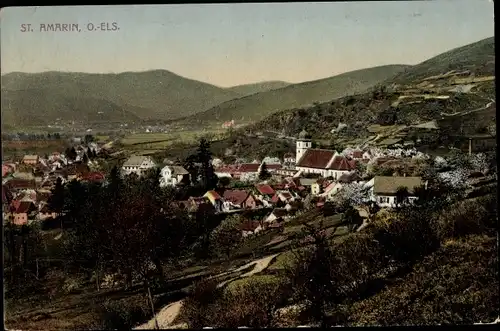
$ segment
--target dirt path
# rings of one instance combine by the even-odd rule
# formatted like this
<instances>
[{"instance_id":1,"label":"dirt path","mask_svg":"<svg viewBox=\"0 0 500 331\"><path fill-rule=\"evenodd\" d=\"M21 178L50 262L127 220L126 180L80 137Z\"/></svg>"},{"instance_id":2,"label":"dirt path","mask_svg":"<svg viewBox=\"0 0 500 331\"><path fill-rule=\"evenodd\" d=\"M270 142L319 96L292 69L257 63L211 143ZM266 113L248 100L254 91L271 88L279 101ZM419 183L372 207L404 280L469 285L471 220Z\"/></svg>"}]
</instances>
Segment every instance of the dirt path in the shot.
<instances>
[{"instance_id":1,"label":"dirt path","mask_svg":"<svg viewBox=\"0 0 500 331\"><path fill-rule=\"evenodd\" d=\"M213 278L244 270L254 265L254 268L250 271L239 276L220 283L219 286L223 286L235 280L252 276L265 270L274 260L280 253L277 253L246 264L236 269L216 275ZM163 308L156 316L158 323L160 329L170 329L187 328L187 325L183 324L172 325L179 313L183 303L183 299L172 303ZM155 319L153 318L148 322L133 329L155 329Z\"/></svg>"}]
</instances>

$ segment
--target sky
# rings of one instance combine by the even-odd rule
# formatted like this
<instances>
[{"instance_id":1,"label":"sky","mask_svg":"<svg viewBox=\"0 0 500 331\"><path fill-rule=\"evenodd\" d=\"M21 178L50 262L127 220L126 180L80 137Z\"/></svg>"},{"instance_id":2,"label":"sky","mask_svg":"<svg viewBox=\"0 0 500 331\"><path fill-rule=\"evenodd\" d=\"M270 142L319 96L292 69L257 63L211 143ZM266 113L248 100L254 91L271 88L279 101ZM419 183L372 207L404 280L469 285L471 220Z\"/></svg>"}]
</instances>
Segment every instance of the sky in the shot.
<instances>
[{"instance_id":1,"label":"sky","mask_svg":"<svg viewBox=\"0 0 500 331\"><path fill-rule=\"evenodd\" d=\"M441 53L494 35L493 3L489 0L437 0L429 1L305 3L149 5L36 7L17 7L3 8L0 13L1 74L15 71L28 72L61 71L111 73L165 69L182 76L224 87L271 80L280 80L294 83L319 79L354 70L388 64L416 64ZM48 24L78 24L79 31L48 31ZM105 28L91 31L88 23ZM32 24L29 30L22 32L22 24ZM113 29L113 21L119 29L108 31Z\"/></svg>"}]
</instances>

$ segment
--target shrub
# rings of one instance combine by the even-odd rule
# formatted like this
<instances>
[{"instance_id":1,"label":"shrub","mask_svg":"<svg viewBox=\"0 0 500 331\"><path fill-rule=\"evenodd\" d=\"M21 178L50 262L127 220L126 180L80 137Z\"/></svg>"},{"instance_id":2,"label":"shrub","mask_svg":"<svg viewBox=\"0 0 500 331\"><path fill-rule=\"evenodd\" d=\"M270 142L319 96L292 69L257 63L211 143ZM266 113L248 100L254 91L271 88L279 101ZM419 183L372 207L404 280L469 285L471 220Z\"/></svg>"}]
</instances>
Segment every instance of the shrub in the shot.
<instances>
[{"instance_id":1,"label":"shrub","mask_svg":"<svg viewBox=\"0 0 500 331\"><path fill-rule=\"evenodd\" d=\"M98 308L98 318L97 327L107 329L130 329L139 323L147 319L151 314L150 307L146 298L142 297L143 300L137 300L137 297L131 297L131 298L115 301L108 299Z\"/></svg>"},{"instance_id":2,"label":"shrub","mask_svg":"<svg viewBox=\"0 0 500 331\"><path fill-rule=\"evenodd\" d=\"M460 201L452 205L440 213L438 225L438 233L441 240L445 240L447 238L455 238L472 234L483 233L489 229L491 230L495 228L496 216L496 197L487 197L471 200Z\"/></svg>"},{"instance_id":3,"label":"shrub","mask_svg":"<svg viewBox=\"0 0 500 331\"><path fill-rule=\"evenodd\" d=\"M217 311L220 310L217 306L221 305L223 298L223 289L219 288L217 280L204 279L194 283L188 296L185 300L180 312L181 319L188 324L189 328L202 328L208 326L212 326L215 319L217 319Z\"/></svg>"},{"instance_id":4,"label":"shrub","mask_svg":"<svg viewBox=\"0 0 500 331\"><path fill-rule=\"evenodd\" d=\"M240 326L244 326L254 328L261 328L272 327L275 325L274 320L274 311L280 306L285 305L288 296L283 284L279 281L275 282L263 282L249 279L248 281L237 287L232 291L225 292L225 297L222 304L218 307L222 310L217 313L219 317L213 326L228 328L235 328Z\"/></svg>"}]
</instances>

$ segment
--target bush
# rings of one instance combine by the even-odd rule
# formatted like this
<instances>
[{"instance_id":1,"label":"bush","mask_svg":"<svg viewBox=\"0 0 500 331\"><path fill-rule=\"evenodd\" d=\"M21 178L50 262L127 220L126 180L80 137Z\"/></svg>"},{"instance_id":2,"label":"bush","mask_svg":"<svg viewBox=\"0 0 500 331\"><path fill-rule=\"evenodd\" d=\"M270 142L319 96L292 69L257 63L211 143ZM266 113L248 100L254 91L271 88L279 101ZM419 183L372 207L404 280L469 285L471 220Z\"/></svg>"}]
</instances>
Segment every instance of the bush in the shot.
<instances>
[{"instance_id":1,"label":"bush","mask_svg":"<svg viewBox=\"0 0 500 331\"><path fill-rule=\"evenodd\" d=\"M204 279L194 283L188 296L185 300L180 312L180 318L187 323L190 328L202 328L208 326L213 326L214 321L218 318L217 312L221 310L217 308L222 304L223 296L223 289L219 288L217 280Z\"/></svg>"},{"instance_id":2,"label":"bush","mask_svg":"<svg viewBox=\"0 0 500 331\"><path fill-rule=\"evenodd\" d=\"M381 228L376 228L374 234L374 239L379 242L384 255L388 256L401 263L408 264L420 259L427 254L433 251L439 247L439 238L436 232L435 220L432 214L423 209L417 209L412 206L403 207L397 215L398 219Z\"/></svg>"},{"instance_id":3,"label":"bush","mask_svg":"<svg viewBox=\"0 0 500 331\"><path fill-rule=\"evenodd\" d=\"M222 309L218 312L218 320L213 322L215 327L234 328L244 326L254 328L261 328L272 327L275 325L274 320L274 311L279 307L285 305L288 297L283 283L252 281L250 278L248 281L234 289L234 291L226 291L224 297L223 304L218 306Z\"/></svg>"},{"instance_id":4,"label":"bush","mask_svg":"<svg viewBox=\"0 0 500 331\"><path fill-rule=\"evenodd\" d=\"M133 297L121 300L114 301L109 299L104 302L98 310L98 318L97 327L107 329L131 329L137 324L147 319L151 314L151 309L146 298L144 295L140 301L137 297Z\"/></svg>"},{"instance_id":5,"label":"bush","mask_svg":"<svg viewBox=\"0 0 500 331\"><path fill-rule=\"evenodd\" d=\"M442 241L448 238L455 238L473 234L483 233L489 230L491 231L495 229L496 217L496 195L470 200L460 201L452 205L441 213L439 217L438 228L438 234Z\"/></svg>"}]
</instances>

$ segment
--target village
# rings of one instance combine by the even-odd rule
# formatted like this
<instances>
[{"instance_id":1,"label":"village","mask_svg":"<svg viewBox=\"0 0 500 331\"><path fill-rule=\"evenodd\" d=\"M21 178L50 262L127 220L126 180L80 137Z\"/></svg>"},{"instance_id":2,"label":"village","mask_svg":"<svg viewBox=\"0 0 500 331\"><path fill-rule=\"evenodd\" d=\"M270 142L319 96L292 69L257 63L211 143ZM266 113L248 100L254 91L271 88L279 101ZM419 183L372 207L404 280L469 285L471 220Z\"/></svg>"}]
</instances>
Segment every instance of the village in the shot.
<instances>
[{"instance_id":1,"label":"village","mask_svg":"<svg viewBox=\"0 0 500 331\"><path fill-rule=\"evenodd\" d=\"M476 154L473 170L451 169L443 157L432 157L412 149L347 148L343 151L313 148L313 141L307 132L302 131L296 140L296 153L286 153L282 159L273 156L251 161L239 159L233 164L225 164L220 158L214 157L211 161L218 183L217 187L199 196L191 196L177 202L178 206L188 213L193 213L200 209L207 210L216 214L237 214L254 215L240 224L243 236L255 234L267 229L280 228L290 219L302 213L305 209L316 208L320 209L344 195L358 193L362 197L357 200L359 204L373 203L382 208L395 208L400 202L400 190L405 190L404 202L412 203L416 200L418 188L425 188L429 182L421 176L431 164L437 169L443 169L439 174L443 179L448 179L458 186L465 187L463 182L477 183L486 178L489 168L483 154ZM58 215L49 208L48 201L58 179L63 184L76 181L106 185L106 173L100 168L98 160L106 152L104 144L90 142L77 144L74 148L63 153L55 152L50 155L25 155L22 160L15 162L4 161L2 168L2 200L4 208L4 222L11 220L16 226L52 220ZM174 188L188 185L192 182L191 173L181 165L167 159L160 165L149 156L132 155L121 166L121 175L140 178L150 169L161 169L159 186ZM365 210L354 205L365 220L368 216Z\"/></svg>"}]
</instances>

